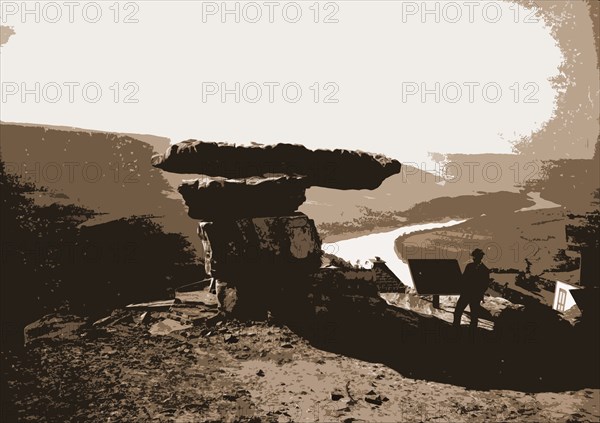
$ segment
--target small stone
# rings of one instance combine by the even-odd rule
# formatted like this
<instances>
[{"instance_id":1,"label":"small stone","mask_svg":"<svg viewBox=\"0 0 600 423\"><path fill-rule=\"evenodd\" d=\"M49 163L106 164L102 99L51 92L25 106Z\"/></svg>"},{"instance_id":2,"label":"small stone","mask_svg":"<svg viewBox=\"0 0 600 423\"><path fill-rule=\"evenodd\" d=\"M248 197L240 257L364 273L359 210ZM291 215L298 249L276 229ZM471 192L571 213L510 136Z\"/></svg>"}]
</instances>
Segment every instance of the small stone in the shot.
<instances>
[{"instance_id":1,"label":"small stone","mask_svg":"<svg viewBox=\"0 0 600 423\"><path fill-rule=\"evenodd\" d=\"M344 397L344 396L341 392L336 390L336 391L331 392L331 399L334 401L338 401Z\"/></svg>"},{"instance_id":2,"label":"small stone","mask_svg":"<svg viewBox=\"0 0 600 423\"><path fill-rule=\"evenodd\" d=\"M238 338L234 335L230 334L226 334L225 336L224 334L224 341L227 343L236 343L238 342Z\"/></svg>"},{"instance_id":3,"label":"small stone","mask_svg":"<svg viewBox=\"0 0 600 423\"><path fill-rule=\"evenodd\" d=\"M260 370L255 374L260 377L264 377L265 375L264 371L262 369Z\"/></svg>"},{"instance_id":4,"label":"small stone","mask_svg":"<svg viewBox=\"0 0 600 423\"><path fill-rule=\"evenodd\" d=\"M152 325L148 331L151 335L158 336L162 336L170 334L179 331L191 328L193 326L183 324L178 321L168 318L159 321Z\"/></svg>"},{"instance_id":5,"label":"small stone","mask_svg":"<svg viewBox=\"0 0 600 423\"><path fill-rule=\"evenodd\" d=\"M280 345L282 346L280 347L285 348L293 348L292 344L288 343L284 343Z\"/></svg>"},{"instance_id":6,"label":"small stone","mask_svg":"<svg viewBox=\"0 0 600 423\"><path fill-rule=\"evenodd\" d=\"M378 405L382 405L383 401L379 395L376 396L372 395L368 395L365 397L365 401L371 404Z\"/></svg>"}]
</instances>

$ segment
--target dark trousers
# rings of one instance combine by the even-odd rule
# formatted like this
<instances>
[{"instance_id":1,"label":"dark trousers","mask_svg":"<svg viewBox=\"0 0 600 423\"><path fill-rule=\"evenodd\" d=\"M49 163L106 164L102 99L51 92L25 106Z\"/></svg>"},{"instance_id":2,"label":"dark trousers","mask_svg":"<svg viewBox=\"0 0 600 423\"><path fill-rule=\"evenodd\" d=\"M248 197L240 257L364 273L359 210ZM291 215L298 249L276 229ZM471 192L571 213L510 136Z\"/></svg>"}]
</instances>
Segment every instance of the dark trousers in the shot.
<instances>
[{"instance_id":1,"label":"dark trousers","mask_svg":"<svg viewBox=\"0 0 600 423\"><path fill-rule=\"evenodd\" d=\"M480 298L474 298L473 296L461 295L455 307L454 316L454 326L460 326L461 318L464 311L468 304L470 308L471 319L470 326L472 328L477 328L478 322L478 318L480 314L481 309L480 302Z\"/></svg>"}]
</instances>

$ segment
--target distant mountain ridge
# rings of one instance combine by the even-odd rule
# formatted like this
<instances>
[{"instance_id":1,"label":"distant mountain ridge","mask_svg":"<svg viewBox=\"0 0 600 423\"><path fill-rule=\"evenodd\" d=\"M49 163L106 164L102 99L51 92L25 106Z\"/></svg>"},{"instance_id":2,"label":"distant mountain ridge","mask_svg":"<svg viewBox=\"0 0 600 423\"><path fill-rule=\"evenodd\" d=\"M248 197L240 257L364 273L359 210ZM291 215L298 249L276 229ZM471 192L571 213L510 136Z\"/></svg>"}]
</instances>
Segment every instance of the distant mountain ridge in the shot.
<instances>
[{"instance_id":1,"label":"distant mountain ridge","mask_svg":"<svg viewBox=\"0 0 600 423\"><path fill-rule=\"evenodd\" d=\"M150 135L120 134L74 128L54 127L1 123L0 127L2 142L0 146L0 155L7 173L19 176L37 186L46 188L48 193L40 193L35 199L37 203L52 203L73 204L96 211L101 214L90 221L86 225L135 216L149 216L167 232L182 233L201 254L201 243L196 235L194 226L176 189L184 175L169 175L151 167L150 159L153 154L169 147L169 139Z\"/></svg>"}]
</instances>

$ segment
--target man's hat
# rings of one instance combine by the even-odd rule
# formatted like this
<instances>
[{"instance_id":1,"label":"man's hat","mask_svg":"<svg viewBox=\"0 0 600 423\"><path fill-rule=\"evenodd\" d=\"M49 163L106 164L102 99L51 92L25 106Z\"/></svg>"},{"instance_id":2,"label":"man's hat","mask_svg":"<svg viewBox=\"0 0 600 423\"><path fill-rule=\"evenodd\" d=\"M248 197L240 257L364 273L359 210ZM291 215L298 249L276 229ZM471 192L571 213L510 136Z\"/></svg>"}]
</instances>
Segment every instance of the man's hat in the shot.
<instances>
[{"instance_id":1,"label":"man's hat","mask_svg":"<svg viewBox=\"0 0 600 423\"><path fill-rule=\"evenodd\" d=\"M471 256L476 257L481 257L485 255L484 251L482 249L476 248L471 252Z\"/></svg>"}]
</instances>

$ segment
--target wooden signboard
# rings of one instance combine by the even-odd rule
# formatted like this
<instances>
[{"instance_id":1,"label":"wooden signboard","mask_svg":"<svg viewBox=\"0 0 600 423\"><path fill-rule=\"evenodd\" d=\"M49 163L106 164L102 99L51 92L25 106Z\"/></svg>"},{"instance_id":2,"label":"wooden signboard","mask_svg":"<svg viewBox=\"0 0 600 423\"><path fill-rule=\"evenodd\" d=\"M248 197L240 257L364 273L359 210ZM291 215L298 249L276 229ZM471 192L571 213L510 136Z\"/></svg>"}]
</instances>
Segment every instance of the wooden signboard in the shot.
<instances>
[{"instance_id":1,"label":"wooden signboard","mask_svg":"<svg viewBox=\"0 0 600 423\"><path fill-rule=\"evenodd\" d=\"M409 267L415 288L420 295L456 295L460 294L460 290L462 274L457 260L453 259L408 259Z\"/></svg>"}]
</instances>

